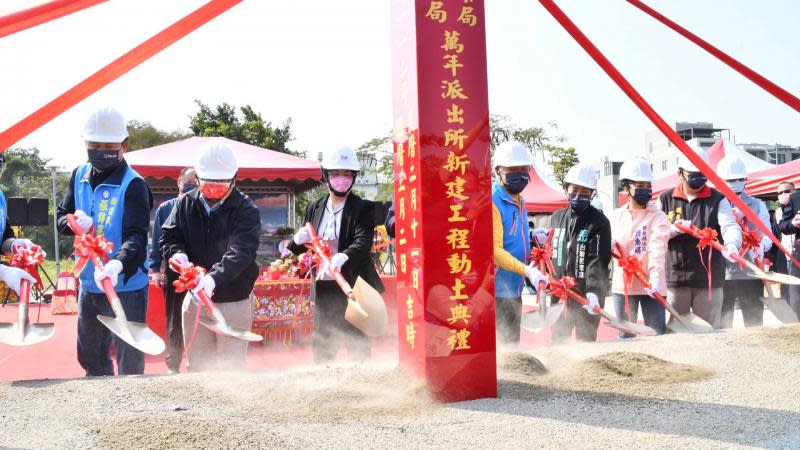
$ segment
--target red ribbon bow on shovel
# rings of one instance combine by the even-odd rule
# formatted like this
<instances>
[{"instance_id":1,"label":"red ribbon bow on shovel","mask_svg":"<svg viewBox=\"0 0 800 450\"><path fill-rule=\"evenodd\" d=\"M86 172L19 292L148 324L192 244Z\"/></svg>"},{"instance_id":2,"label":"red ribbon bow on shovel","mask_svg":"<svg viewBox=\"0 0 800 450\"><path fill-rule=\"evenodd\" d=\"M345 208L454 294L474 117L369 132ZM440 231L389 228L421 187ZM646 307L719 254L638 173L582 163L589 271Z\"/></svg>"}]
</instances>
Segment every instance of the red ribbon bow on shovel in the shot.
<instances>
[{"instance_id":1,"label":"red ribbon bow on shovel","mask_svg":"<svg viewBox=\"0 0 800 450\"><path fill-rule=\"evenodd\" d=\"M572 288L576 285L576 280L571 277L564 277L558 280L551 279L550 284L550 291L552 295L558 298L563 301L567 301L571 296L578 295L571 292Z\"/></svg>"},{"instance_id":2,"label":"red ribbon bow on shovel","mask_svg":"<svg viewBox=\"0 0 800 450\"><path fill-rule=\"evenodd\" d=\"M11 258L10 265L21 269L28 273L36 280L35 287L39 289L43 289L43 285L37 268L44 262L44 254L40 246L35 245L30 248L21 247L17 247L14 251Z\"/></svg>"},{"instance_id":3,"label":"red ribbon bow on shovel","mask_svg":"<svg viewBox=\"0 0 800 450\"><path fill-rule=\"evenodd\" d=\"M82 235L76 236L73 243L74 250L73 254L79 258L73 268L73 273L80 274L83 270L90 259L95 259L99 258L99 261L106 262L110 259L108 255L113 249L114 244L105 239L103 236L97 236L88 233Z\"/></svg>"},{"instance_id":4,"label":"red ribbon bow on shovel","mask_svg":"<svg viewBox=\"0 0 800 450\"><path fill-rule=\"evenodd\" d=\"M181 266L178 262L171 258L169 262L171 269L178 273L179 273L179 278L173 282L176 293L186 292L187 291L195 288L199 282L199 281L206 273L206 269L195 265L191 263L187 266Z\"/></svg>"}]
</instances>

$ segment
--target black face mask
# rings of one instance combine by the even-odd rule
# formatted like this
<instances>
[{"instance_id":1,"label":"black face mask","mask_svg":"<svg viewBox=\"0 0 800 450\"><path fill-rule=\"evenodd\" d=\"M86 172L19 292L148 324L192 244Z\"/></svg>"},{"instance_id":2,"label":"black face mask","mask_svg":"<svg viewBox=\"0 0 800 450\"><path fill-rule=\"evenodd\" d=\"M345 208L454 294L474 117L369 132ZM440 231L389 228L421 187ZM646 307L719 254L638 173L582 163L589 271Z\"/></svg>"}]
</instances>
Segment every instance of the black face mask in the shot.
<instances>
[{"instance_id":1,"label":"black face mask","mask_svg":"<svg viewBox=\"0 0 800 450\"><path fill-rule=\"evenodd\" d=\"M117 166L121 162L118 158L119 152L115 150L115 151L92 149L87 149L88 159L91 165L98 171L103 171L111 169Z\"/></svg>"},{"instance_id":2,"label":"black face mask","mask_svg":"<svg viewBox=\"0 0 800 450\"><path fill-rule=\"evenodd\" d=\"M691 173L687 175L687 183L691 189L698 189L702 187L707 183L707 179L704 175L696 173Z\"/></svg>"},{"instance_id":3,"label":"black face mask","mask_svg":"<svg viewBox=\"0 0 800 450\"><path fill-rule=\"evenodd\" d=\"M635 188L634 193L632 197L635 202L640 205L644 206L649 202L652 197L652 189L648 188Z\"/></svg>"},{"instance_id":4,"label":"black face mask","mask_svg":"<svg viewBox=\"0 0 800 450\"><path fill-rule=\"evenodd\" d=\"M505 187L510 194L516 195L522 192L529 182L529 176L527 173L516 172L512 173L507 173L505 176Z\"/></svg>"},{"instance_id":5,"label":"black face mask","mask_svg":"<svg viewBox=\"0 0 800 450\"><path fill-rule=\"evenodd\" d=\"M575 194L568 194L568 198L571 209L576 212L581 212L585 210L589 205L591 201L591 197L583 195Z\"/></svg>"},{"instance_id":6,"label":"black face mask","mask_svg":"<svg viewBox=\"0 0 800 450\"><path fill-rule=\"evenodd\" d=\"M190 192L198 187L196 184L189 183L185 183L183 184L182 193L185 194L189 192Z\"/></svg>"}]
</instances>

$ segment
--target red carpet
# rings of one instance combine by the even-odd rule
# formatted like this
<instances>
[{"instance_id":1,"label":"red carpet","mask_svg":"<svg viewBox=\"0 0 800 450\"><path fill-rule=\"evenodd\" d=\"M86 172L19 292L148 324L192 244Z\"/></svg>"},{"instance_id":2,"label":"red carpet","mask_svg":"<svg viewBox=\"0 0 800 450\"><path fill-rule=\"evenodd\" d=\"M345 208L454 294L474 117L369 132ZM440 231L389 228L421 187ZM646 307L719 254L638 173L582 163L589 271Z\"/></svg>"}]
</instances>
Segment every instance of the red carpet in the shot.
<instances>
[{"instance_id":1,"label":"red carpet","mask_svg":"<svg viewBox=\"0 0 800 450\"><path fill-rule=\"evenodd\" d=\"M41 308L40 322L55 322L55 336L47 341L36 345L25 347L14 347L0 344L0 381L9 381L39 379L58 379L82 377L85 373L76 360L76 349L77 315L59 315L53 316L49 314L49 304ZM262 370L312 364L312 356L309 345L295 346L291 347L276 343L266 346L262 344L252 345L248 355L248 364L251 369ZM383 358L397 358L396 338L385 338L377 341L373 348L373 356ZM547 331L534 335L523 332L522 347L527 348L550 345L550 334ZM167 373L163 355L146 357L146 374L160 374ZM17 305L7 305L0 309L0 322L15 322L17 313ZM599 340L613 340L617 338L617 331L602 324L599 331ZM30 322L37 322L38 305L32 305L30 311ZM339 354L339 359L345 359L346 353L343 348Z\"/></svg>"}]
</instances>

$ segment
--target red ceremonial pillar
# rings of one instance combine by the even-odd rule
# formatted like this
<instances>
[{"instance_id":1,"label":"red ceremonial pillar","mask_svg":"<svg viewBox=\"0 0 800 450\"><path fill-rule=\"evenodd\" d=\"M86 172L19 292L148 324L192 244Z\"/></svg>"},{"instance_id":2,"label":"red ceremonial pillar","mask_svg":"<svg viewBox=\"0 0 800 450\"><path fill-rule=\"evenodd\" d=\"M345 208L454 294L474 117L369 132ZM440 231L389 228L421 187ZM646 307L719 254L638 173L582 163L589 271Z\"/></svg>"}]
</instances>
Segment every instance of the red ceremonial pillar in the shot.
<instances>
[{"instance_id":1,"label":"red ceremonial pillar","mask_svg":"<svg viewBox=\"0 0 800 450\"><path fill-rule=\"evenodd\" d=\"M484 0L392 0L395 191L399 352L401 364L424 381L435 398L448 402L497 396L491 193L491 171L484 12Z\"/></svg>"}]
</instances>

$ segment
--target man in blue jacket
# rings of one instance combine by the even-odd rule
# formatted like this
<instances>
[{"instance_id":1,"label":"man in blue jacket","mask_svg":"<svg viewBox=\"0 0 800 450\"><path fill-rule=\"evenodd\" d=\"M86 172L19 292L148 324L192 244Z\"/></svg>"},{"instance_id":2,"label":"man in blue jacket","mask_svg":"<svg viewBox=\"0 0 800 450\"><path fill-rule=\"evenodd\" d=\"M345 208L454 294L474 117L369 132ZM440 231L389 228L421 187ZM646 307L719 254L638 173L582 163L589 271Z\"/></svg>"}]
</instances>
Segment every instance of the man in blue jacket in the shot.
<instances>
[{"instance_id":1,"label":"man in blue jacket","mask_svg":"<svg viewBox=\"0 0 800 450\"><path fill-rule=\"evenodd\" d=\"M150 210L152 206L152 194L141 176L128 166L123 157L128 147L128 137L126 121L118 111L112 108L101 108L92 113L86 122L82 136L88 153L88 162L79 166L73 171L66 194L57 211L59 233L66 235L74 235L66 220L67 214L74 214L83 233L89 233L93 226L97 234L114 244L102 271L89 262L81 274L78 307L78 360L88 376L114 375L110 349L113 340L119 374L142 374L144 370L144 354L115 336L97 319L97 315L114 316L109 302L101 287L102 280L108 278L115 287L128 321L145 323L146 316L148 287L148 274L146 254Z\"/></svg>"},{"instance_id":2,"label":"man in blue jacket","mask_svg":"<svg viewBox=\"0 0 800 450\"><path fill-rule=\"evenodd\" d=\"M532 264L526 263L530 248L529 228L524 199L520 195L530 180L531 159L528 151L521 143L509 141L501 144L494 153L494 166L496 178L493 188L493 238L495 266L496 327L499 341L504 344L515 345L519 343L522 305L522 290L526 276L536 289L541 281L547 282L547 278Z\"/></svg>"}]
</instances>

